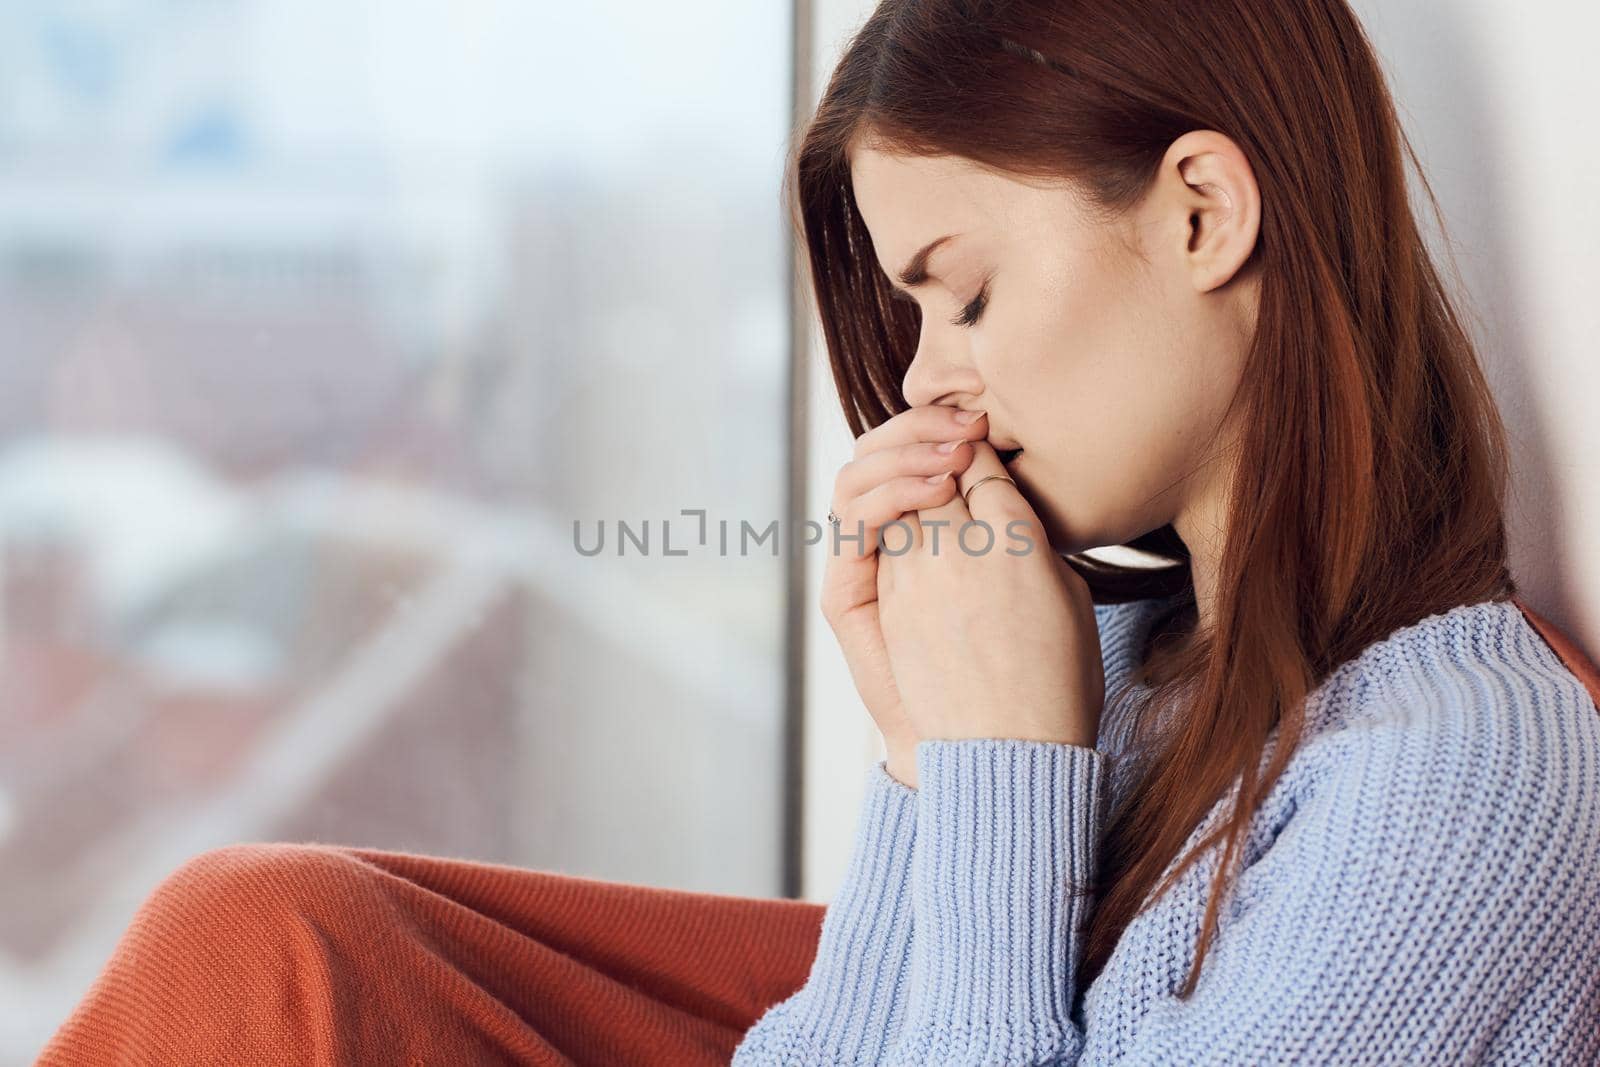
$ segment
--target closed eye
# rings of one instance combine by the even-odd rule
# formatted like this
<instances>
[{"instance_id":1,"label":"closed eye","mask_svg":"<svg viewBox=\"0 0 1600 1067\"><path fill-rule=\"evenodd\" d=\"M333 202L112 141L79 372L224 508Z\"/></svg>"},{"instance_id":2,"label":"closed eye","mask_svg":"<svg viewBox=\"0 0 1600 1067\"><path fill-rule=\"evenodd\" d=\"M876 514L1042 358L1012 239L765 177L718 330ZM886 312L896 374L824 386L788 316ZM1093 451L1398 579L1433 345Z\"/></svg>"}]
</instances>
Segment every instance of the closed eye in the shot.
<instances>
[{"instance_id":1,"label":"closed eye","mask_svg":"<svg viewBox=\"0 0 1600 1067\"><path fill-rule=\"evenodd\" d=\"M985 310L990 296L990 285L987 281L979 294L951 321L953 325L968 327L974 326ZM889 291L892 298L909 304L920 309L918 302L907 292L895 286L890 286Z\"/></svg>"},{"instance_id":2,"label":"closed eye","mask_svg":"<svg viewBox=\"0 0 1600 1067\"><path fill-rule=\"evenodd\" d=\"M974 300L968 304L956 318L951 320L953 325L968 327L973 326L981 316L987 304L989 292L989 287L987 283Z\"/></svg>"}]
</instances>

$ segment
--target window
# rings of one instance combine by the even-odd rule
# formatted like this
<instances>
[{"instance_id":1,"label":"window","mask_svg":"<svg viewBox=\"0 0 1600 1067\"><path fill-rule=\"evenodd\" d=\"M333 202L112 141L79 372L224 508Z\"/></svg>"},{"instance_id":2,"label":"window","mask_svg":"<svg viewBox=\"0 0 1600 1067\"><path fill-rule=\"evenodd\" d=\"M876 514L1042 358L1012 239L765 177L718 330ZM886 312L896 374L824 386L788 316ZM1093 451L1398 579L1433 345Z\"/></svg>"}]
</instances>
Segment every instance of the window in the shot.
<instances>
[{"instance_id":1,"label":"window","mask_svg":"<svg viewBox=\"0 0 1600 1067\"><path fill-rule=\"evenodd\" d=\"M0 768L0 1061L26 1063L83 992L146 892L195 853L238 841L313 840L449 855L704 891L780 893L785 560L768 543L738 551L740 520L759 530L784 517L789 343L788 236L778 189L790 115L790 15L786 6L710 0L694 3L390 5L271 0L90 5L24 0L0 12L0 444ZM649 541L619 557L619 520ZM687 509L705 509L710 536L701 547Z\"/></svg>"}]
</instances>

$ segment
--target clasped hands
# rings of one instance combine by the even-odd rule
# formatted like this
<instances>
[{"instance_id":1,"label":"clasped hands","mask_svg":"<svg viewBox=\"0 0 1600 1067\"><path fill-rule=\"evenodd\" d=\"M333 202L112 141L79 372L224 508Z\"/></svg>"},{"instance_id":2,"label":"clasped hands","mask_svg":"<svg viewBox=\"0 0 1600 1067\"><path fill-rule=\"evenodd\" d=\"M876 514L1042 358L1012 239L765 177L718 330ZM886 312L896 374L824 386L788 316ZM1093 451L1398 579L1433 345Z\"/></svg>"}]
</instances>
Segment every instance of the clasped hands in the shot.
<instances>
[{"instance_id":1,"label":"clasped hands","mask_svg":"<svg viewBox=\"0 0 1600 1067\"><path fill-rule=\"evenodd\" d=\"M1010 476L986 438L986 419L962 422L953 406L929 405L904 411L858 438L855 456L839 473L832 503L846 538L836 545L830 530L821 609L839 639L854 680L891 753L903 755L922 739L1006 738L1094 746L1104 695L1104 677L1093 607L1087 584L1053 549L1033 508L1013 483L998 477L978 484L968 504L961 493L991 475ZM940 452L938 444L957 440L954 451Z\"/></svg>"}]
</instances>

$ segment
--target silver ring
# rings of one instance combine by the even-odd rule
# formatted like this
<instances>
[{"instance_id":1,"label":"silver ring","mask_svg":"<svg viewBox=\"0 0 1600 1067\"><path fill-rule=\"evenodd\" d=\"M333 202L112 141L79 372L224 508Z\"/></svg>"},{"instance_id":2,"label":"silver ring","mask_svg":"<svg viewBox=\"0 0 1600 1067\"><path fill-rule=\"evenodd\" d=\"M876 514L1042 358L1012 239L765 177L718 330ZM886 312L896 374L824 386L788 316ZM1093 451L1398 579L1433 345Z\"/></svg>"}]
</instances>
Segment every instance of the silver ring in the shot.
<instances>
[{"instance_id":1,"label":"silver ring","mask_svg":"<svg viewBox=\"0 0 1600 1067\"><path fill-rule=\"evenodd\" d=\"M833 527L836 532L839 532L842 520L830 509L827 518L828 523Z\"/></svg>"},{"instance_id":2,"label":"silver ring","mask_svg":"<svg viewBox=\"0 0 1600 1067\"><path fill-rule=\"evenodd\" d=\"M970 508L970 496L975 489L988 481L998 479L1009 482L1015 486L1014 480L1003 474L991 474L980 479L967 488L963 494L964 502L968 503Z\"/></svg>"}]
</instances>

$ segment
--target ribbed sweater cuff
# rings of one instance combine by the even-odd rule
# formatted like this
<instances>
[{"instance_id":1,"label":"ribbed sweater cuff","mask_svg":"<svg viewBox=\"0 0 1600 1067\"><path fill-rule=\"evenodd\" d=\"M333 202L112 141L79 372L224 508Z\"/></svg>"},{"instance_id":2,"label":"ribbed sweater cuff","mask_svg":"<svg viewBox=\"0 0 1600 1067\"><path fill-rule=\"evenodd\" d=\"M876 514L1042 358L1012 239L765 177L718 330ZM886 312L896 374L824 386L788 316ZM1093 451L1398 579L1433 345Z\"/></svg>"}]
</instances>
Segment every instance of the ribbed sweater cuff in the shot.
<instances>
[{"instance_id":1,"label":"ribbed sweater cuff","mask_svg":"<svg viewBox=\"0 0 1600 1067\"><path fill-rule=\"evenodd\" d=\"M852 853L843 880L825 914L816 956L807 984L793 1006L795 1030L808 1036L812 1052L829 1057L828 1062L875 1062L904 1009L912 927L910 869L916 823L915 790L894 778L880 759L869 770Z\"/></svg>"},{"instance_id":2,"label":"ribbed sweater cuff","mask_svg":"<svg viewBox=\"0 0 1600 1067\"><path fill-rule=\"evenodd\" d=\"M1102 754L1093 748L1061 743L1007 739L923 740L918 746L917 840L913 862L913 906L917 937L913 958L913 995L906 1025L908 1039L936 1032L963 1034L976 1041L1001 1039L1019 1053L1059 1047L1062 1029L1067 1027L1081 948L1081 927L1091 908L1087 896L1073 897L1093 876L1101 807Z\"/></svg>"}]
</instances>

